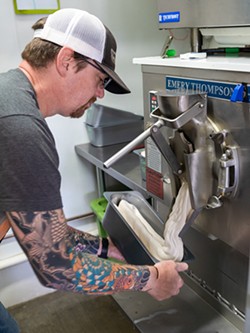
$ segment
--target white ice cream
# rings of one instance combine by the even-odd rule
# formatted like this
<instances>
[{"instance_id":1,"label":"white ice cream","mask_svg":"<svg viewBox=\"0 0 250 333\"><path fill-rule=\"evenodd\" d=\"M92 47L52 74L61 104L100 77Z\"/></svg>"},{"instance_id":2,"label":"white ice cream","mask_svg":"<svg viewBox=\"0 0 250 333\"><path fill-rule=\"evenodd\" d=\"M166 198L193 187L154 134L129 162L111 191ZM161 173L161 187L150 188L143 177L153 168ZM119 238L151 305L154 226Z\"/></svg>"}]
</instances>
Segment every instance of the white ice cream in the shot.
<instances>
[{"instance_id":1,"label":"white ice cream","mask_svg":"<svg viewBox=\"0 0 250 333\"><path fill-rule=\"evenodd\" d=\"M177 261L181 261L183 257L183 244L182 240L179 236L179 234L186 222L186 220L191 210L191 206L189 192L187 183L183 182L177 196L168 220L166 222L164 232L164 238L157 234L147 221L142 216L138 209L133 205L129 203L125 200L121 200L118 206L118 210L125 220L130 226L134 232L144 245L148 252L158 261L171 259Z\"/></svg>"}]
</instances>

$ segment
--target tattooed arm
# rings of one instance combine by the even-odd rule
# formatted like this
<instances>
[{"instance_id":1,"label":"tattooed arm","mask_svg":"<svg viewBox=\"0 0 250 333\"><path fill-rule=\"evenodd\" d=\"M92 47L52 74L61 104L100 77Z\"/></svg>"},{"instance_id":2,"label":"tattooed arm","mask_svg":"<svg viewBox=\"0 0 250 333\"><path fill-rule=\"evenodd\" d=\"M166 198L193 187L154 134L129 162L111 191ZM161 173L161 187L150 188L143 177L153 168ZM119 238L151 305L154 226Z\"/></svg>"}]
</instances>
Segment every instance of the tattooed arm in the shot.
<instances>
[{"instance_id":1,"label":"tattooed arm","mask_svg":"<svg viewBox=\"0 0 250 333\"><path fill-rule=\"evenodd\" d=\"M149 277L149 269L145 267L118 264L98 258L96 254L99 248L99 238L76 230L68 226L64 217L63 210L58 210L43 212L11 212L7 214L12 225L13 231L20 245L27 256L36 274L43 285L57 289L71 290L86 293L111 293L126 289L139 290L144 287Z\"/></svg>"},{"instance_id":2,"label":"tattooed arm","mask_svg":"<svg viewBox=\"0 0 250 333\"><path fill-rule=\"evenodd\" d=\"M67 225L62 209L57 210L41 212L9 212L7 215L11 223L13 231L20 245L27 256L37 276L42 284L47 287L64 290L68 290L88 294L111 294L119 291L132 290L137 290L148 291L151 295L157 299L164 299L177 294L183 283L177 272L186 269L183 265L178 269L173 261L159 263L154 266L138 266L115 263L108 260L101 259L97 255L99 248L99 238L86 233L81 232Z\"/></svg>"}]
</instances>

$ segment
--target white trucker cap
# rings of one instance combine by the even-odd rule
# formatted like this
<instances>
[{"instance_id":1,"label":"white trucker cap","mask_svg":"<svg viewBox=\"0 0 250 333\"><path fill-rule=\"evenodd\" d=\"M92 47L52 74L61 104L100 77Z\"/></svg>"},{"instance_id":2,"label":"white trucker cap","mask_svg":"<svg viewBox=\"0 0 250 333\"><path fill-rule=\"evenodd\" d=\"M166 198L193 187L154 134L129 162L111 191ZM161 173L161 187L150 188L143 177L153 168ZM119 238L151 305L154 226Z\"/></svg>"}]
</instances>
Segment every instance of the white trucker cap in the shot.
<instances>
[{"instance_id":1,"label":"white trucker cap","mask_svg":"<svg viewBox=\"0 0 250 333\"><path fill-rule=\"evenodd\" d=\"M43 29L35 36L45 40L52 42L61 46L65 46L69 47L79 54L95 60L104 72L112 79L105 89L112 93L119 94L129 93L130 91L126 85L116 73L115 68L116 50L117 48L115 38L106 26L95 16L85 11L71 8L68 8L59 10L48 16Z\"/></svg>"}]
</instances>

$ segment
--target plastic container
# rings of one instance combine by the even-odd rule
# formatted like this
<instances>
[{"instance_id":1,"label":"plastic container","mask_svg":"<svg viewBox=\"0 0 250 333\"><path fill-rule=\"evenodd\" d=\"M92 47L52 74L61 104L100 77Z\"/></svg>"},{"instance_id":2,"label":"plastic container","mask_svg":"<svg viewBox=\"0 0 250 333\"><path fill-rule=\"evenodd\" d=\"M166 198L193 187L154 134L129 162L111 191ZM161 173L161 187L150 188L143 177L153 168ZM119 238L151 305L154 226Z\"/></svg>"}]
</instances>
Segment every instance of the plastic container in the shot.
<instances>
[{"instance_id":1,"label":"plastic container","mask_svg":"<svg viewBox=\"0 0 250 333\"><path fill-rule=\"evenodd\" d=\"M142 133L144 129L144 124L143 117L132 113L96 104L94 104L88 109L86 118L85 125L90 142L92 144L95 146L100 147L126 142L132 141L135 137Z\"/></svg>"},{"instance_id":2,"label":"plastic container","mask_svg":"<svg viewBox=\"0 0 250 333\"><path fill-rule=\"evenodd\" d=\"M102 224L103 219L108 203L108 201L103 197L99 198L98 198L91 201L90 206L97 218L96 222L97 224L98 229L98 233L100 237L107 237L108 235Z\"/></svg>"},{"instance_id":3,"label":"plastic container","mask_svg":"<svg viewBox=\"0 0 250 333\"><path fill-rule=\"evenodd\" d=\"M111 126L116 124L120 124L125 122L138 121L138 119L142 119L143 117L135 114L131 112L125 111L118 109L105 106L95 103L87 110L86 119L86 124L87 124L94 127Z\"/></svg>"},{"instance_id":4,"label":"plastic container","mask_svg":"<svg viewBox=\"0 0 250 333\"><path fill-rule=\"evenodd\" d=\"M119 212L117 206L120 200L124 199L135 206L146 219L158 234L163 235L164 224L143 196L138 191L131 191L127 192L105 192L103 196L109 201L103 221L103 225L109 236L121 252L128 263L140 265L152 265L158 261L148 253L142 242L138 238Z\"/></svg>"}]
</instances>

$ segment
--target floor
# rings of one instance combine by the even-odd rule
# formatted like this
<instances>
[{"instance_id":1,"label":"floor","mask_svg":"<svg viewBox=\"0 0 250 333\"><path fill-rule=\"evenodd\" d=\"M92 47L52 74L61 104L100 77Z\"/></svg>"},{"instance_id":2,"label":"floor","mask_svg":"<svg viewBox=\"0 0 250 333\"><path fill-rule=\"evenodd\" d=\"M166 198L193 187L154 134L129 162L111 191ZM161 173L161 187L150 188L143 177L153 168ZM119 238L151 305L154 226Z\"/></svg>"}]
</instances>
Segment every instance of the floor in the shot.
<instances>
[{"instance_id":1,"label":"floor","mask_svg":"<svg viewBox=\"0 0 250 333\"><path fill-rule=\"evenodd\" d=\"M238 333L243 332L243 328L238 329L223 317L218 312L202 299L192 290L188 286L184 285L179 295L168 300L160 302L155 301L146 293L121 293L114 296L84 296L76 294L61 292L54 292L31 301L9 308L10 312L18 322L21 329L21 333L140 333L167 333Z\"/></svg>"},{"instance_id":2,"label":"floor","mask_svg":"<svg viewBox=\"0 0 250 333\"><path fill-rule=\"evenodd\" d=\"M86 296L57 291L49 294L19 305L14 306L8 309L18 323L22 333L101 333L139 333L138 329L133 324L114 299L110 296Z\"/></svg>"}]
</instances>

